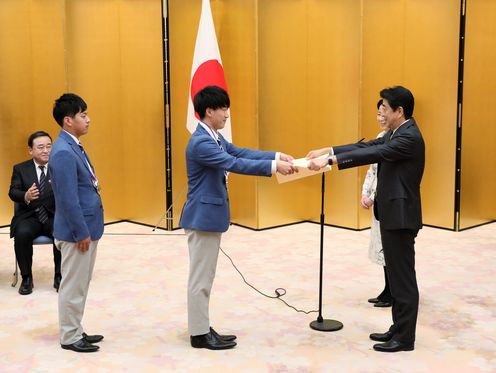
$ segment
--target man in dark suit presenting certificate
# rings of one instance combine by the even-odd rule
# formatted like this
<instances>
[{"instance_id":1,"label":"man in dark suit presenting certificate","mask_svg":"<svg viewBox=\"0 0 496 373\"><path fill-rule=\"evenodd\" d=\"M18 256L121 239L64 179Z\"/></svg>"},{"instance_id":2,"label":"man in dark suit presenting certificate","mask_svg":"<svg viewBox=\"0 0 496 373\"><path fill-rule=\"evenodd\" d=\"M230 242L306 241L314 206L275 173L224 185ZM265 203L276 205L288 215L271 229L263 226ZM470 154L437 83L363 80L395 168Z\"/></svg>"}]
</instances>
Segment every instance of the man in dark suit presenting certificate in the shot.
<instances>
[{"instance_id":1,"label":"man in dark suit presenting certificate","mask_svg":"<svg viewBox=\"0 0 496 373\"><path fill-rule=\"evenodd\" d=\"M331 163L342 169L369 164L378 163L378 181L374 209L374 213L380 224L382 243L391 293L393 298L392 313L393 324L386 333L371 333L370 339L384 343L375 344L373 349L383 352L410 351L414 349L414 345L419 298L415 269L415 255L414 244L418 231L422 226L420 187L425 161L425 145L420 131L413 117L414 97L408 89L400 86L383 89L380 93L384 118L390 130L381 138L366 142L330 147L312 151L306 156L311 160L309 168L315 171ZM328 160L312 159L327 153L331 155Z\"/></svg>"}]
</instances>

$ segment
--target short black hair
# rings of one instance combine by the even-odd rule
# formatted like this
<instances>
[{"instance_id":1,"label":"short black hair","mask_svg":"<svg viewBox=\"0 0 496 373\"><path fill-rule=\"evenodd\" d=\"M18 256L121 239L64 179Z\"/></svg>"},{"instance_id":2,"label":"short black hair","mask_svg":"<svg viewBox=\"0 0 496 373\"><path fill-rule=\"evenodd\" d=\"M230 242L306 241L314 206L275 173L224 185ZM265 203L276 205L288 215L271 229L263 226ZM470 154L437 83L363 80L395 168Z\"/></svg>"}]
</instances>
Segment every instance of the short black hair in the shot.
<instances>
[{"instance_id":1,"label":"short black hair","mask_svg":"<svg viewBox=\"0 0 496 373\"><path fill-rule=\"evenodd\" d=\"M383 103L383 99L380 99L377 103L377 108L378 110Z\"/></svg>"},{"instance_id":2,"label":"short black hair","mask_svg":"<svg viewBox=\"0 0 496 373\"><path fill-rule=\"evenodd\" d=\"M87 105L83 99L79 96L75 94L69 93L65 93L56 100L54 104L53 111L53 117L60 127L63 127L63 121L66 116L73 117L77 114L86 110L87 109Z\"/></svg>"},{"instance_id":3,"label":"short black hair","mask_svg":"<svg viewBox=\"0 0 496 373\"><path fill-rule=\"evenodd\" d=\"M221 108L230 108L230 101L228 93L223 89L217 86L206 86L206 87L197 92L193 100L195 112L199 115L200 119L202 119L205 117L207 108L210 108L214 110Z\"/></svg>"},{"instance_id":4,"label":"short black hair","mask_svg":"<svg viewBox=\"0 0 496 373\"><path fill-rule=\"evenodd\" d=\"M29 136L28 140L28 144L29 148L32 148L33 144L33 142L36 138L43 137L49 137L51 141L53 141L51 137L47 132L43 131L37 131Z\"/></svg>"},{"instance_id":5,"label":"short black hair","mask_svg":"<svg viewBox=\"0 0 496 373\"><path fill-rule=\"evenodd\" d=\"M406 88L401 86L396 86L392 87L383 89L380 93L380 97L387 100L391 108L396 111L398 107L402 107L405 115L405 119L408 119L412 117L414 108L414 97L412 93Z\"/></svg>"}]
</instances>

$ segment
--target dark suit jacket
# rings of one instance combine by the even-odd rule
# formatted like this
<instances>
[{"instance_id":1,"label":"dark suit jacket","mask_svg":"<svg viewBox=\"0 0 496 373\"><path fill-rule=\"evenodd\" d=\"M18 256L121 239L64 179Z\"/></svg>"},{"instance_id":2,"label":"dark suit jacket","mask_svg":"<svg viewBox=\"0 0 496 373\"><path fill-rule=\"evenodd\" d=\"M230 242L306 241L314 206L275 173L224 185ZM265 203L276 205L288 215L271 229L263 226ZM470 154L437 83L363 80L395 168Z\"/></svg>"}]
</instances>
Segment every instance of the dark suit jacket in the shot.
<instances>
[{"instance_id":1,"label":"dark suit jacket","mask_svg":"<svg viewBox=\"0 0 496 373\"><path fill-rule=\"evenodd\" d=\"M55 204L53 192L50 183L46 183L44 194L37 199L32 201L27 205L24 199L24 195L34 182L39 185L36 169L36 165L31 158L30 160L17 164L13 168L13 170L9 192L9 196L11 200L18 203L19 207L15 213L10 226L10 237L14 236L16 227L19 222L32 216L35 215L35 211L40 205L44 206L49 216L53 218L55 209ZM49 173L47 174L48 181L50 179ZM49 172L46 168L45 173Z\"/></svg>"},{"instance_id":2,"label":"dark suit jacket","mask_svg":"<svg viewBox=\"0 0 496 373\"><path fill-rule=\"evenodd\" d=\"M422 226L420 187L425 161L425 145L420 131L414 119L412 118L398 128L390 140L392 130L387 132L384 137L363 143L361 142L348 145L333 147L334 153L338 161L338 168L343 169L368 164L378 163L378 182L374 210L376 217L380 222L382 229L408 229L419 230Z\"/></svg>"}]
</instances>

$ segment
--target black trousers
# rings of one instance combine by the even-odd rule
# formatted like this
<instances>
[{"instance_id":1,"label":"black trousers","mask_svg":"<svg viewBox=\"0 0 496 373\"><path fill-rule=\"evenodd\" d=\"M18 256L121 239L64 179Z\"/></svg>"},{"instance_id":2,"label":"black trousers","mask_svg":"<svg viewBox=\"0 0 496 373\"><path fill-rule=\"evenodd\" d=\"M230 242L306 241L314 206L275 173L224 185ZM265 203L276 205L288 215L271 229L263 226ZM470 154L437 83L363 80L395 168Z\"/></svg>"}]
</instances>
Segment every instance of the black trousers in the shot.
<instances>
[{"instance_id":1,"label":"black trousers","mask_svg":"<svg viewBox=\"0 0 496 373\"><path fill-rule=\"evenodd\" d=\"M16 257L22 277L32 276L33 239L38 236L43 235L52 237L53 231L53 218L49 218L48 222L44 224L41 223L35 215L24 220L18 222L14 235L14 246ZM60 274L61 258L61 253L53 244L53 251L55 274Z\"/></svg>"},{"instance_id":2,"label":"black trousers","mask_svg":"<svg viewBox=\"0 0 496 373\"><path fill-rule=\"evenodd\" d=\"M415 254L414 245L418 230L398 229L400 230L386 230L381 227L381 236L386 264L386 268L392 300L392 314L393 324L389 330L394 334L393 339L402 343L409 344L415 342L415 335L419 301L419 293L416 279L415 264Z\"/></svg>"}]
</instances>

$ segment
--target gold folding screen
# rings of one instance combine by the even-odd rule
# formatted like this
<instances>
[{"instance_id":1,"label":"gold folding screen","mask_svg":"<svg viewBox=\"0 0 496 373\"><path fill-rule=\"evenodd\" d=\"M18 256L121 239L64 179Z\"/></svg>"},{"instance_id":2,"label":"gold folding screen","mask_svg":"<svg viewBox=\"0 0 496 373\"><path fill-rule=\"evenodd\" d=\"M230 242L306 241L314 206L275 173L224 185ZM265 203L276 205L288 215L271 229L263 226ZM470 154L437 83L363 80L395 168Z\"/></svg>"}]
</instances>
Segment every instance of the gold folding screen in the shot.
<instances>
[{"instance_id":1,"label":"gold folding screen","mask_svg":"<svg viewBox=\"0 0 496 373\"><path fill-rule=\"evenodd\" d=\"M496 126L493 121L496 95L496 66L494 62L496 57L496 2L491 0L468 1L466 13L466 26L463 112L462 119L462 152L460 214L460 229L496 220L496 148L495 144L496 134Z\"/></svg>"},{"instance_id":2,"label":"gold folding screen","mask_svg":"<svg viewBox=\"0 0 496 373\"><path fill-rule=\"evenodd\" d=\"M81 139L91 157L102 186L106 222L125 219L154 224L165 210L165 165L161 2L153 0L5 0L0 2L0 102L2 154L0 169L3 181L0 186L1 205L9 208L1 208L1 224L8 224L12 213L7 195L12 165L27 158L26 139L29 134L40 129L47 130L55 138L61 128L52 120L51 109L55 98L67 91L78 93L86 100L91 120L89 133Z\"/></svg>"},{"instance_id":3,"label":"gold folding screen","mask_svg":"<svg viewBox=\"0 0 496 373\"><path fill-rule=\"evenodd\" d=\"M54 139L58 131L51 116L53 101L64 89L65 76L63 31L61 21L63 17L63 10L59 1L26 1L6 0L0 2L0 161L0 225L9 225L13 214L13 205L7 194L9 188L13 165L29 158L27 143L28 135L38 130L46 130Z\"/></svg>"},{"instance_id":4,"label":"gold folding screen","mask_svg":"<svg viewBox=\"0 0 496 373\"><path fill-rule=\"evenodd\" d=\"M426 162L424 175L421 186L423 207L423 219L426 224L453 229L454 215L454 197L456 128L459 16L459 2L439 0L431 1L399 1L379 0L364 2L363 34L362 83L363 113L362 122L366 130L363 137L372 137L379 131L375 120L377 93L382 87L399 84L409 87L415 96L414 116L423 134L426 145ZM370 124L373 124L374 132L370 131Z\"/></svg>"},{"instance_id":5,"label":"gold folding screen","mask_svg":"<svg viewBox=\"0 0 496 373\"><path fill-rule=\"evenodd\" d=\"M375 117L379 91L384 87L400 84L410 88L416 97L415 115L426 141L426 166L422 187L424 223L453 229L457 93L458 46L460 4L456 1L366 0L334 1L292 1L274 0L254 1L232 0L212 0L211 5L228 85L232 99L232 125L234 142L242 146L250 146L266 150L279 150L302 158L309 149L357 141L363 137L371 140L379 132ZM320 210L320 176L278 186L276 180L233 175L229 178L233 221L254 228L262 228L304 220L318 221ZM202 1L188 2L172 0L168 2L170 13L173 144L173 161L175 191L185 185L184 148L189 136L184 126L192 55ZM326 176L326 223L353 228L362 228L369 225L370 213L359 208L361 186L367 167L352 170L333 171ZM174 210L175 226L184 200L183 195Z\"/></svg>"},{"instance_id":6,"label":"gold folding screen","mask_svg":"<svg viewBox=\"0 0 496 373\"><path fill-rule=\"evenodd\" d=\"M424 0L210 0L232 104L233 141L239 146L282 151L301 157L312 148L373 138L378 131L375 115L379 89L399 83L410 88L416 97L415 115L426 141L426 168L422 185L424 223L452 229L454 224L458 44L460 1ZM87 100L92 121L89 134L83 138L101 180L107 221L126 219L154 225L165 209L165 160L161 0L4 0L0 2L0 160L0 225L9 224L12 210L7 191L13 164L27 158L26 139L30 133L43 128L55 137L59 129L50 116L53 100L65 91L75 91ZM481 109L494 107L496 73L493 65L496 34L492 20L496 14L494 1L468 1L462 144L461 229L495 219L496 209L494 159L494 126L490 126L490 113ZM275 179L230 175L232 221L255 229L320 218L320 176L278 186ZM185 124L191 64L202 0L169 0L173 197L174 228L177 226L186 191L184 149L189 137ZM361 186L367 167L326 174L326 223L353 228L368 227L371 213L358 207Z\"/></svg>"}]
</instances>

